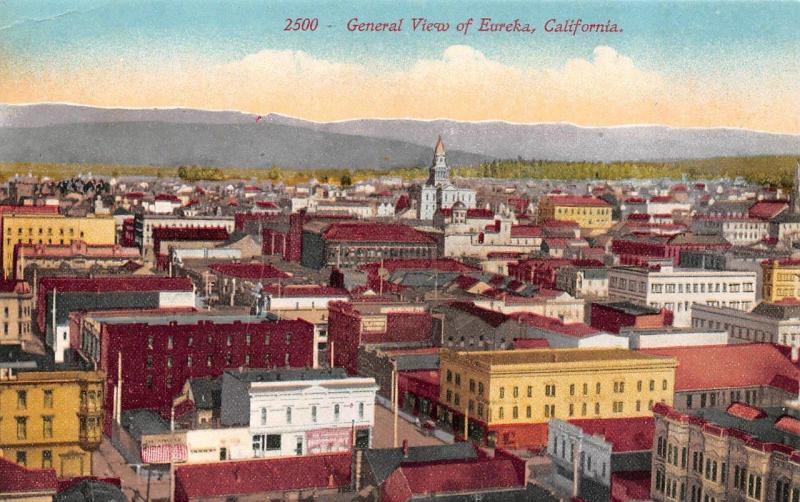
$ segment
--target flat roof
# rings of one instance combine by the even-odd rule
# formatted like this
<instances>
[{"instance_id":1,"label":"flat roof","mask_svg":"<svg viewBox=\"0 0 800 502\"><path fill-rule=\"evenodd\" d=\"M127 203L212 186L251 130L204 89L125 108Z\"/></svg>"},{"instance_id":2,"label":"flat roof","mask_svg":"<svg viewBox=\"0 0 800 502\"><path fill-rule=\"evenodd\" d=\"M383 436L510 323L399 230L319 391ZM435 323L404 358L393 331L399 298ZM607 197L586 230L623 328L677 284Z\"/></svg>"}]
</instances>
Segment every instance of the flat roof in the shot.
<instances>
[{"instance_id":1,"label":"flat roof","mask_svg":"<svg viewBox=\"0 0 800 502\"><path fill-rule=\"evenodd\" d=\"M259 323L265 321L275 321L278 317L259 317L251 315L221 315L190 313L183 314L178 312L177 314L145 315L97 316L96 319L105 324L136 324L167 325L171 324L186 325L196 324L200 321L210 321L222 324L238 322L245 323Z\"/></svg>"},{"instance_id":2,"label":"flat roof","mask_svg":"<svg viewBox=\"0 0 800 502\"><path fill-rule=\"evenodd\" d=\"M675 360L670 357L655 357L651 354L623 349L606 349L572 348L562 349L540 348L538 349L522 349L478 352L473 351L467 352L454 352L460 356L478 362L490 365L509 365L590 362L599 361L654 361L659 359L666 360ZM446 355L446 350L441 352Z\"/></svg>"}]
</instances>

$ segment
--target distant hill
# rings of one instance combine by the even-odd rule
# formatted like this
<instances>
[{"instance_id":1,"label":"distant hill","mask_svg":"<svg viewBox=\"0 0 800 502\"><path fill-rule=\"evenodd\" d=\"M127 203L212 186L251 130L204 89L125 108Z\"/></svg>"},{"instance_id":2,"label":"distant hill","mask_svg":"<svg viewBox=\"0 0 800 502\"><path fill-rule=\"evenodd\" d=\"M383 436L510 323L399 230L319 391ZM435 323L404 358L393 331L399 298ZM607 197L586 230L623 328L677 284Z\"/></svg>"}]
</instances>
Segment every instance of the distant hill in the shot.
<instances>
[{"instance_id":1,"label":"distant hill","mask_svg":"<svg viewBox=\"0 0 800 502\"><path fill-rule=\"evenodd\" d=\"M771 155L800 155L800 136L771 134L738 129L683 129L658 126L638 126L603 128L587 128L566 124L515 124L503 122L462 122L447 120L364 119L326 123L317 123L268 113L257 123L256 115L237 112L182 109L108 109L56 104L0 105L0 162L73 163L165 166L186 165L307 168L391 168L429 165L436 136L441 134L445 141L451 165L469 166L496 159L532 159L562 161L607 161L626 160L649 161Z\"/></svg>"}]
</instances>

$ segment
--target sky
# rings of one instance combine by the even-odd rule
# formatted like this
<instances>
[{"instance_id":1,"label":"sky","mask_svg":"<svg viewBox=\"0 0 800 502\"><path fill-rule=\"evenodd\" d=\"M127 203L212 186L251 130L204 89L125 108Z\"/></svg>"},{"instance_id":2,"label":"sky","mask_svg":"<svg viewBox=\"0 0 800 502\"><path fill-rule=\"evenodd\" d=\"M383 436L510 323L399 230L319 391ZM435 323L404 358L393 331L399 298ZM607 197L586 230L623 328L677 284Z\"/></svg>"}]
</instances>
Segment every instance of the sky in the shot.
<instances>
[{"instance_id":1,"label":"sky","mask_svg":"<svg viewBox=\"0 0 800 502\"><path fill-rule=\"evenodd\" d=\"M798 134L800 127L800 2L654 1L603 2L425 1L319 2L301 1L215 0L0 0L0 103L62 102L125 108L178 107L243 111L256 114L277 113L318 121L344 120L359 117L566 122L590 126L657 124L686 127L726 126ZM621 33L547 33L544 28L549 18L561 23L579 18L584 24L613 22ZM519 20L536 28L534 33L479 33L476 26L484 16L501 23ZM402 32L350 32L347 21L356 17L363 22L404 22ZM452 25L445 33L428 33L412 31L411 20L416 17ZM287 18L318 18L316 31L284 31ZM474 23L466 34L457 31L457 24L472 18Z\"/></svg>"}]
</instances>

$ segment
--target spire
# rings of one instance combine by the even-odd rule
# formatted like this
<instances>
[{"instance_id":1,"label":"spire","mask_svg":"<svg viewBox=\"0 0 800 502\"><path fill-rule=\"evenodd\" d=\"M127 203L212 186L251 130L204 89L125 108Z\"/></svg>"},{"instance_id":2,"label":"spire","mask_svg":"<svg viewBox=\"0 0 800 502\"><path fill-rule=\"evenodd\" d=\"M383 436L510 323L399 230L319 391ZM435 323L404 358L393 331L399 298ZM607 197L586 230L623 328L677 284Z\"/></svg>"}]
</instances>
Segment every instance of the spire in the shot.
<instances>
[{"instance_id":1,"label":"spire","mask_svg":"<svg viewBox=\"0 0 800 502\"><path fill-rule=\"evenodd\" d=\"M445 154L445 150L441 135L440 136L439 134L437 143L435 147L435 155L443 155Z\"/></svg>"}]
</instances>

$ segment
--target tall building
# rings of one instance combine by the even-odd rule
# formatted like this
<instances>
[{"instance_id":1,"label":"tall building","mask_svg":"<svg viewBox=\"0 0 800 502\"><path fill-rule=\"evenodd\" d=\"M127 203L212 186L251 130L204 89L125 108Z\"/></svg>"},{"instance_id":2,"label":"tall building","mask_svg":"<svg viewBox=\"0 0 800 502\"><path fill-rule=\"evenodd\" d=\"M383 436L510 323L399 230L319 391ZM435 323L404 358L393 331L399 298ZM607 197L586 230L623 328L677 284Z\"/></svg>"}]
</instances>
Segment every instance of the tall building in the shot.
<instances>
[{"instance_id":1,"label":"tall building","mask_svg":"<svg viewBox=\"0 0 800 502\"><path fill-rule=\"evenodd\" d=\"M87 476L92 474L92 452L99 447L102 434L104 373L98 372L62 371L48 372L0 372L0 456L24 466L35 468L54 468L59 477Z\"/></svg>"},{"instance_id":2,"label":"tall building","mask_svg":"<svg viewBox=\"0 0 800 502\"><path fill-rule=\"evenodd\" d=\"M672 404L677 361L672 358L619 349L521 349L510 351L458 352L443 349L440 353L440 402L443 408L440 416L459 433L464 430L464 416L468 416L470 437L498 447L525 447L546 445L548 436L548 420L555 418L570 420L584 418L625 418L649 416L655 403Z\"/></svg>"},{"instance_id":3,"label":"tall building","mask_svg":"<svg viewBox=\"0 0 800 502\"><path fill-rule=\"evenodd\" d=\"M792 259L784 259L780 260L767 260L762 262L761 266L763 274L763 301L771 303L779 302L787 298L800 298L800 260Z\"/></svg>"},{"instance_id":4,"label":"tall building","mask_svg":"<svg viewBox=\"0 0 800 502\"><path fill-rule=\"evenodd\" d=\"M612 226L612 206L604 200L592 196L548 195L540 199L538 209L538 218L540 223L551 220L576 222L583 229L591 230L600 229L606 229Z\"/></svg>"},{"instance_id":5,"label":"tall building","mask_svg":"<svg viewBox=\"0 0 800 502\"><path fill-rule=\"evenodd\" d=\"M440 136L435 147L433 160L429 170L429 177L425 185L421 187L418 200L419 220L431 220L438 209L449 209L459 202L468 209L476 207L476 195L474 190L459 188L450 183L450 169L446 161L446 154L443 142Z\"/></svg>"},{"instance_id":6,"label":"tall building","mask_svg":"<svg viewBox=\"0 0 800 502\"><path fill-rule=\"evenodd\" d=\"M8 278L12 275L14 264L14 250L16 245L22 243L29 244L68 245L77 240L82 241L88 245L115 245L116 231L114 218L106 217L67 217L51 214L7 214L2 217L2 260L4 276Z\"/></svg>"}]
</instances>

